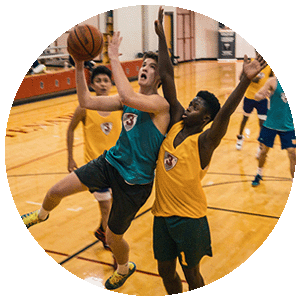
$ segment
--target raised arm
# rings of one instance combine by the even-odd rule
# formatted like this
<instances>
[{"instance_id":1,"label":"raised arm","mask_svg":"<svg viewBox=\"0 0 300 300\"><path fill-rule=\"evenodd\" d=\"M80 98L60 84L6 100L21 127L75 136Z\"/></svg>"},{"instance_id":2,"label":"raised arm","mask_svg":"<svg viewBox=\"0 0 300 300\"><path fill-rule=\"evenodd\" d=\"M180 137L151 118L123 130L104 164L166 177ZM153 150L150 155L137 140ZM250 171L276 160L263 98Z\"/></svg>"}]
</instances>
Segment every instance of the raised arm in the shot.
<instances>
[{"instance_id":1,"label":"raised arm","mask_svg":"<svg viewBox=\"0 0 300 300\"><path fill-rule=\"evenodd\" d=\"M75 62L76 74L76 86L79 103L82 108L91 109L91 110L110 111L122 110L122 106L119 95L107 96L93 96L90 92L87 85L85 76L84 67L84 62L80 61L75 58L73 58Z\"/></svg>"},{"instance_id":2,"label":"raised arm","mask_svg":"<svg viewBox=\"0 0 300 300\"><path fill-rule=\"evenodd\" d=\"M226 134L230 118L242 99L245 92L252 80L267 64L260 55L253 61L251 63L246 55L244 56L243 73L240 81L238 85L231 94L222 107L216 116L210 128L203 133L199 138L200 150L201 161L202 167L206 167L211 159L212 154L215 149L219 144L224 136Z\"/></svg>"},{"instance_id":3,"label":"raised arm","mask_svg":"<svg viewBox=\"0 0 300 300\"><path fill-rule=\"evenodd\" d=\"M184 109L180 103L177 98L176 89L174 78L174 71L172 63L170 58L166 40L164 31L163 27L163 23L164 11L162 7L159 8L158 18L155 22L155 31L158 36L159 42L159 57L158 61L159 67L159 74L161 78L164 96L170 105L170 115L171 119L169 129L172 125L181 120L182 114L184 113Z\"/></svg>"}]
</instances>

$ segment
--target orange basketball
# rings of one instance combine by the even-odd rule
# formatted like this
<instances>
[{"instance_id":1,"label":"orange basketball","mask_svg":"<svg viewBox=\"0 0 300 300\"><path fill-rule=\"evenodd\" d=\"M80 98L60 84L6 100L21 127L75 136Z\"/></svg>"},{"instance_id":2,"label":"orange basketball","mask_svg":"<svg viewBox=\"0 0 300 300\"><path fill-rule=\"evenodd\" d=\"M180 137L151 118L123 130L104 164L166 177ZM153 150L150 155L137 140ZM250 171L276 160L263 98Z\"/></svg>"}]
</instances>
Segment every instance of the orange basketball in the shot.
<instances>
[{"instance_id":1,"label":"orange basketball","mask_svg":"<svg viewBox=\"0 0 300 300\"><path fill-rule=\"evenodd\" d=\"M94 59L98 55L99 55L103 48L103 35L98 29L91 25L84 24L82 25L78 25L73 28L68 37L67 42L67 49L70 55L79 60L88 61Z\"/></svg>"}]
</instances>

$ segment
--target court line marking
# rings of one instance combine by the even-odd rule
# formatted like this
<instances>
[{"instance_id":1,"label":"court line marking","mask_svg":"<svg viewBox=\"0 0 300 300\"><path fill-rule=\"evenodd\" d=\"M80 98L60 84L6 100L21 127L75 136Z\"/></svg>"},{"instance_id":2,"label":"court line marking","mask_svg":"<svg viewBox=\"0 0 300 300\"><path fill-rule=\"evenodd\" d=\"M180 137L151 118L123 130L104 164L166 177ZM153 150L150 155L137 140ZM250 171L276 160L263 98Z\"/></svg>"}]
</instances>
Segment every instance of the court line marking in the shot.
<instances>
[{"instance_id":1,"label":"court line marking","mask_svg":"<svg viewBox=\"0 0 300 300\"><path fill-rule=\"evenodd\" d=\"M37 110L48 109L46 108L56 107L60 105L64 105L69 104L69 103L78 101L77 98L73 99L65 99L63 100L67 100L60 103L56 103L48 105L42 106L43 107L32 108L25 111L22 111L10 113L9 117L10 116L14 116L20 114L25 114L29 112L31 112ZM54 100L54 98L52 98L48 100ZM76 97L76 94L74 94L75 96ZM27 103L30 104L32 104L31 103ZM16 107L18 106L13 106ZM31 102L33 103L35 102Z\"/></svg>"},{"instance_id":2,"label":"court line marking","mask_svg":"<svg viewBox=\"0 0 300 300\"><path fill-rule=\"evenodd\" d=\"M94 263L108 266L113 267L113 264L106 262L98 260L87 258L79 256L77 256L76 259L77 259ZM138 269L136 269L136 272L139 273L152 276L159 277L160 277L160 275L156 273L151 272ZM68 254L63 253L55 251L49 250L46 249L45 252L48 253L63 256L68 256ZM184 280L181 280L181 282L186 283L188 283ZM60 263L58 264L62 265L62 263ZM97 242L96 240L95 245Z\"/></svg>"},{"instance_id":3,"label":"court line marking","mask_svg":"<svg viewBox=\"0 0 300 300\"><path fill-rule=\"evenodd\" d=\"M37 173L17 174L12 174L6 176L8 177L17 177L36 176L42 176L61 175L68 174L70 173L66 171L63 171L59 172L53 172ZM233 173L213 172L207 172L208 175L219 175L232 176L251 177L255 177L256 174L243 174ZM263 176L264 180L267 181L272 181L276 180L281 181L291 181L291 178L286 177L268 176ZM204 185L203 186L203 187L207 186L211 186L211 182L210 184ZM273 180L265 180L267 179L275 179ZM235 181L238 182L243 182L241 181ZM219 183L222 184L224 183Z\"/></svg>"},{"instance_id":4,"label":"court line marking","mask_svg":"<svg viewBox=\"0 0 300 300\"><path fill-rule=\"evenodd\" d=\"M40 157L35 158L28 161L12 167L6 169L6 171L9 171L18 168L36 161L44 159L62 152L67 152L67 148L63 148L65 149L62 149L55 151L51 153L46 154ZM78 144L77 144L72 147L76 147L84 144L83 142Z\"/></svg>"},{"instance_id":5,"label":"court line marking","mask_svg":"<svg viewBox=\"0 0 300 300\"><path fill-rule=\"evenodd\" d=\"M228 209L224 208L214 207L208 206L207 209L222 211L234 213L240 214L244 214L252 216L262 217L267 218L279 219L281 217L269 215L263 214L254 213L250 212L235 210Z\"/></svg>"},{"instance_id":6,"label":"court line marking","mask_svg":"<svg viewBox=\"0 0 300 300\"><path fill-rule=\"evenodd\" d=\"M61 265L65 263L81 253L88 249L99 242L101 241L99 240L95 240L97 241L93 242L82 249L73 254L66 259L59 263ZM152 209L150 208L136 216L133 220L133 221L137 219Z\"/></svg>"},{"instance_id":7,"label":"court line marking","mask_svg":"<svg viewBox=\"0 0 300 300\"><path fill-rule=\"evenodd\" d=\"M244 214L252 216L260 217L269 218L279 219L280 217L268 215L260 214L256 213L246 212L236 210L224 209L226 208L210 207L210 206L206 208L214 210L229 212L232 213ZM76 257L83 252L93 246L99 242L101 242L98 240L94 242L93 242L75 253L71 255L67 258L58 264L62 265L70 260L75 257ZM152 209L150 208L148 209L136 216L133 221L144 215L150 211Z\"/></svg>"}]
</instances>

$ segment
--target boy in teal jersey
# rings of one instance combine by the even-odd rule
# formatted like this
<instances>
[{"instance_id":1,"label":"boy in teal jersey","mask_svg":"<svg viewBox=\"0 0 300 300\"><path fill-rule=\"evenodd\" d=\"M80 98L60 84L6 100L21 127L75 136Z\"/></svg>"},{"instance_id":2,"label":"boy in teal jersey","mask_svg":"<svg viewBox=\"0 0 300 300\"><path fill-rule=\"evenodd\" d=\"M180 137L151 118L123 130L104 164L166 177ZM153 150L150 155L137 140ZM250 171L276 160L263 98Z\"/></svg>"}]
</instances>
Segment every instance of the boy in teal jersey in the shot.
<instances>
[{"instance_id":1,"label":"boy in teal jersey","mask_svg":"<svg viewBox=\"0 0 300 300\"><path fill-rule=\"evenodd\" d=\"M135 215L150 195L153 183L155 166L159 149L167 131L170 119L168 102L156 92L161 82L158 70L158 56L154 53L146 53L138 76L139 92L134 91L125 74L119 60L119 47L122 39L117 31L109 41L108 51L115 83L119 94L108 96L92 96L88 89L84 71L84 62L74 58L76 70L76 83L78 98L81 107L88 109L104 111L110 111L123 110L122 130L116 145L99 157L71 173L55 185L48 191L40 210L22 216L23 222L29 227L44 221L49 217L49 213L57 206L64 197L80 192L88 190L93 193L96 189L111 188L113 200L106 233L106 242L111 249L118 264L117 269L104 285L108 289L118 289L136 269L135 263L129 262L129 246L123 237Z\"/></svg>"},{"instance_id":2,"label":"boy in teal jersey","mask_svg":"<svg viewBox=\"0 0 300 300\"><path fill-rule=\"evenodd\" d=\"M290 170L292 178L294 177L296 158L296 139L294 126L291 111L284 92L277 78L272 76L255 96L257 100L263 99L270 96L270 108L267 114L267 118L264 123L258 140L262 143L263 147L259 157L259 161L257 173L251 185L255 187L259 185L262 178L262 172L269 149L273 147L274 141L277 134L279 135L281 142L281 148L287 150L290 163Z\"/></svg>"}]
</instances>

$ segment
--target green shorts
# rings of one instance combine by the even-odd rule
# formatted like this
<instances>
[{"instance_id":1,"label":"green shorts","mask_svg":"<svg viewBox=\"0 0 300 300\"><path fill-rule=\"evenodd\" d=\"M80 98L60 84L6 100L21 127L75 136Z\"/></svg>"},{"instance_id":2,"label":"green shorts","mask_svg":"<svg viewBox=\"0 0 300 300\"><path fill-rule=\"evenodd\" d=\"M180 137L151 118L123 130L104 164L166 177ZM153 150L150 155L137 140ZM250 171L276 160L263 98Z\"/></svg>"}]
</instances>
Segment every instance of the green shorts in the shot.
<instances>
[{"instance_id":1,"label":"green shorts","mask_svg":"<svg viewBox=\"0 0 300 300\"><path fill-rule=\"evenodd\" d=\"M182 267L191 268L198 264L204 255L212 256L210 233L209 227L206 216L199 219L185 218L174 216L170 217L154 217L153 236L153 246L155 259L159 261L172 261L178 257Z\"/></svg>"}]
</instances>

